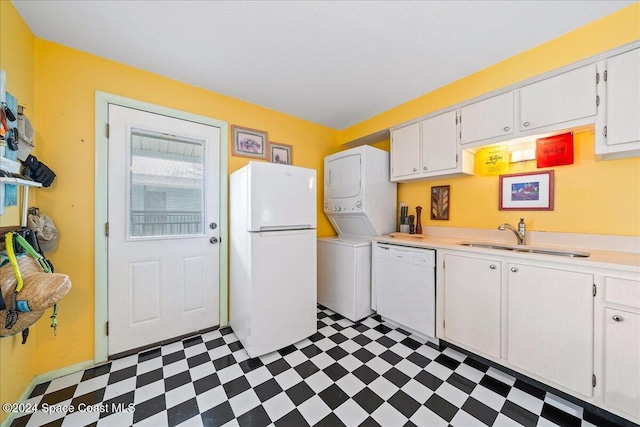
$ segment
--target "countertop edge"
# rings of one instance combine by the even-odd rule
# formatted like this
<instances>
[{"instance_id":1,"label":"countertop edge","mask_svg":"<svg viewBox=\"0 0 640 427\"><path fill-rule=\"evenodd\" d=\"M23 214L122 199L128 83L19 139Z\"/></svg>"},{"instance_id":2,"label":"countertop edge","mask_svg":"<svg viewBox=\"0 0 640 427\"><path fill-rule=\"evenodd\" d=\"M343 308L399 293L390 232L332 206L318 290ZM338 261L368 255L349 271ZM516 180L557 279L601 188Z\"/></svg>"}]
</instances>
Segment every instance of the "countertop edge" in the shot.
<instances>
[{"instance_id":1,"label":"countertop edge","mask_svg":"<svg viewBox=\"0 0 640 427\"><path fill-rule=\"evenodd\" d=\"M630 272L640 274L640 253L594 250L588 248L580 249L590 253L590 257L584 258L539 254L508 252L499 249L494 249L464 246L460 243L474 241L474 239L468 239L444 237L418 237L381 235L374 237L371 241L396 244L403 246L409 246L427 248L453 250L472 253L506 257L527 260L533 260L585 267L611 269ZM553 250L566 249L555 246L537 245L531 245L537 248L545 248ZM493 243L497 245L504 245L504 242L482 240L483 243Z\"/></svg>"}]
</instances>

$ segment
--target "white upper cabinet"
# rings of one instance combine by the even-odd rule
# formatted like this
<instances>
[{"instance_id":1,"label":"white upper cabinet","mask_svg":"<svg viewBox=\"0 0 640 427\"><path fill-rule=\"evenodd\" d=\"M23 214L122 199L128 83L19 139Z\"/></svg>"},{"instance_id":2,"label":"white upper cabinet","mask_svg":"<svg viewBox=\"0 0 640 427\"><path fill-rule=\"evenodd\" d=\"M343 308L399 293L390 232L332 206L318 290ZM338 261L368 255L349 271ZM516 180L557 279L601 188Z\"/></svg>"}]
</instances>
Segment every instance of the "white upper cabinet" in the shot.
<instances>
[{"instance_id":1,"label":"white upper cabinet","mask_svg":"<svg viewBox=\"0 0 640 427\"><path fill-rule=\"evenodd\" d=\"M460 135L461 144L467 144L512 134L514 133L514 92L512 91L462 107L460 111L460 126L461 130Z\"/></svg>"},{"instance_id":2,"label":"white upper cabinet","mask_svg":"<svg viewBox=\"0 0 640 427\"><path fill-rule=\"evenodd\" d=\"M409 179L417 176L420 172L420 123L415 123L411 125L397 129L391 132L391 145L390 149L391 157L391 180L394 181L401 179Z\"/></svg>"},{"instance_id":3,"label":"white upper cabinet","mask_svg":"<svg viewBox=\"0 0 640 427\"><path fill-rule=\"evenodd\" d=\"M423 173L440 171L455 168L457 163L456 122L456 111L452 111L427 119L422 122L422 146L421 161Z\"/></svg>"},{"instance_id":4,"label":"white upper cabinet","mask_svg":"<svg viewBox=\"0 0 640 427\"><path fill-rule=\"evenodd\" d=\"M519 90L520 98L519 131L526 131L573 121L597 115L597 98L596 65L592 64L578 69L554 76L526 86Z\"/></svg>"},{"instance_id":5,"label":"white upper cabinet","mask_svg":"<svg viewBox=\"0 0 640 427\"><path fill-rule=\"evenodd\" d=\"M605 68L602 74L604 115L598 122L596 133L596 154L621 153L627 153L628 156L640 154L640 48L606 59Z\"/></svg>"},{"instance_id":6,"label":"white upper cabinet","mask_svg":"<svg viewBox=\"0 0 640 427\"><path fill-rule=\"evenodd\" d=\"M401 128L391 130L391 181L406 181L446 175L462 174L473 174L473 155L462 152L457 136L456 111L453 110Z\"/></svg>"}]
</instances>

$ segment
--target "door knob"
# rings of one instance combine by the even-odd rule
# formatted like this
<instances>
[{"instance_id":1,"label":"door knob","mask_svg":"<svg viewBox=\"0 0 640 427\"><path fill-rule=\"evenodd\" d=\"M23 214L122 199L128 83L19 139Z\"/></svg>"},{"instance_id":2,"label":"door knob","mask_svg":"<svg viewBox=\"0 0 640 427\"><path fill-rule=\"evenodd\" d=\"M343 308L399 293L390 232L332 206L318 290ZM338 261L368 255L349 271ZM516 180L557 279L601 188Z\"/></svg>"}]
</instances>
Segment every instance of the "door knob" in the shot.
<instances>
[{"instance_id":1,"label":"door knob","mask_svg":"<svg viewBox=\"0 0 640 427\"><path fill-rule=\"evenodd\" d=\"M211 237L209 240L211 244L215 244L218 243L218 238L216 237Z\"/></svg>"}]
</instances>

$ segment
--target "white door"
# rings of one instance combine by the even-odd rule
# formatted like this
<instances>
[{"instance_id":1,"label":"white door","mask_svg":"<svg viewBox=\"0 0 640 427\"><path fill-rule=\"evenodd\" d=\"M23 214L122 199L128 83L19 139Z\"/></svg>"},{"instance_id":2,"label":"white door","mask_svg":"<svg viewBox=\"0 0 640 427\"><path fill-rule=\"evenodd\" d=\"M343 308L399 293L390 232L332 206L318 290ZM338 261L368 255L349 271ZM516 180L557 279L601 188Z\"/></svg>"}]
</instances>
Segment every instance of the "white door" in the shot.
<instances>
[{"instance_id":1,"label":"white door","mask_svg":"<svg viewBox=\"0 0 640 427\"><path fill-rule=\"evenodd\" d=\"M456 124L456 111L451 111L422 121L422 172L426 173L450 169L454 169L457 165L456 157L457 153Z\"/></svg>"},{"instance_id":2,"label":"white door","mask_svg":"<svg viewBox=\"0 0 640 427\"><path fill-rule=\"evenodd\" d=\"M395 180L409 178L413 175L419 174L420 150L420 123L417 123L392 131L391 136L391 181Z\"/></svg>"},{"instance_id":3,"label":"white door","mask_svg":"<svg viewBox=\"0 0 640 427\"><path fill-rule=\"evenodd\" d=\"M111 355L182 335L219 324L219 247L217 243L219 228L220 128L109 104L108 186L108 317L109 325L108 350Z\"/></svg>"},{"instance_id":4,"label":"white door","mask_svg":"<svg viewBox=\"0 0 640 427\"><path fill-rule=\"evenodd\" d=\"M445 336L480 352L498 359L501 353L501 265L500 261L451 255L445 255L445 302L444 306Z\"/></svg>"},{"instance_id":5,"label":"white door","mask_svg":"<svg viewBox=\"0 0 640 427\"><path fill-rule=\"evenodd\" d=\"M593 275L588 274L520 264L508 263L507 300L507 360L510 364L587 396L593 396L592 378L593 370Z\"/></svg>"}]
</instances>

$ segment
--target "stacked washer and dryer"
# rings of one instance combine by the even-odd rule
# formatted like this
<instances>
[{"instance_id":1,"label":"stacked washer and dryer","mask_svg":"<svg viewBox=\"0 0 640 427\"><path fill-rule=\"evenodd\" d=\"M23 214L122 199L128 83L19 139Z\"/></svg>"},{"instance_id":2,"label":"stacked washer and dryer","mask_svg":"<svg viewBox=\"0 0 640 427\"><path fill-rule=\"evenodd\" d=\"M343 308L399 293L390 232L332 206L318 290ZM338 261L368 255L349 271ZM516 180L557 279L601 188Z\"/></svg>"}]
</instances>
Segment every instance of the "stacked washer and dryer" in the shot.
<instances>
[{"instance_id":1,"label":"stacked washer and dryer","mask_svg":"<svg viewBox=\"0 0 640 427\"><path fill-rule=\"evenodd\" d=\"M318 303L353 321L357 321L373 313L371 306L371 241L373 237L395 231L397 188L396 183L390 182L389 152L365 145L327 156L324 161L324 211L338 235L337 237L318 238Z\"/></svg>"}]
</instances>

